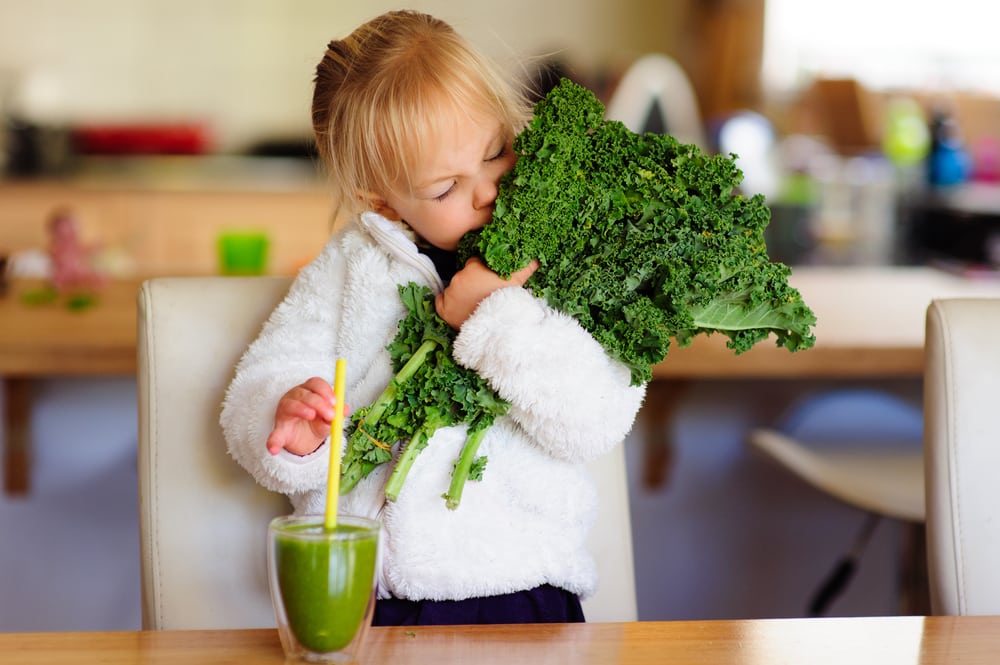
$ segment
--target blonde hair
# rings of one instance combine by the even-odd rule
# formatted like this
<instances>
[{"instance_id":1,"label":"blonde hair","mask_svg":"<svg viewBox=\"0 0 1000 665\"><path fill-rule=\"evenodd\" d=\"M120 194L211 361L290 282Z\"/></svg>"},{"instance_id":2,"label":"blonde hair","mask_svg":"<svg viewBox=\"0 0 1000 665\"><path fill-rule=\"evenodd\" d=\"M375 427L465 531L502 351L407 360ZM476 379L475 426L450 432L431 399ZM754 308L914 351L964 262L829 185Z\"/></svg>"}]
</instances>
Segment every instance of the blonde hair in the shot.
<instances>
[{"instance_id":1,"label":"blonde hair","mask_svg":"<svg viewBox=\"0 0 1000 665\"><path fill-rule=\"evenodd\" d=\"M357 214L366 207L365 193L383 196L402 183L411 184L410 171L439 131L440 125L460 111L474 117L497 118L512 138L530 119L530 108L523 93L502 75L496 66L474 50L448 23L415 11L393 11L370 20L343 39L331 41L316 70L312 119L318 152L330 178L333 194L341 212Z\"/></svg>"}]
</instances>

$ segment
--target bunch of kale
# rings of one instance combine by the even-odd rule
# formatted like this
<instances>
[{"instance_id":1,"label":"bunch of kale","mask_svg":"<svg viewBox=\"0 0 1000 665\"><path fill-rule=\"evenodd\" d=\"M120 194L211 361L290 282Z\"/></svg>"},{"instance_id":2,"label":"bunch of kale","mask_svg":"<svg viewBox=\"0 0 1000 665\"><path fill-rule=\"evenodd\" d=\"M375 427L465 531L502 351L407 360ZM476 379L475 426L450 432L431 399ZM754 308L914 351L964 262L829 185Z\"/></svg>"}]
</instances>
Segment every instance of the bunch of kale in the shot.
<instances>
[{"instance_id":1,"label":"bunch of kale","mask_svg":"<svg viewBox=\"0 0 1000 665\"><path fill-rule=\"evenodd\" d=\"M533 122L515 139L516 165L501 181L492 223L462 239L459 249L460 263L477 254L495 272L507 276L537 258L541 266L525 285L554 308L575 317L611 355L631 369L633 385L650 380L652 366L665 359L672 340L684 347L698 334L718 333L729 337L728 346L739 354L773 333L777 345L795 351L812 347L815 316L788 282L789 267L769 260L763 234L771 216L762 195L746 197L737 192L742 176L732 157L706 155L697 146L682 144L669 135L631 132L620 122L605 120L603 105L586 89L565 79L536 105ZM415 455L436 427L467 422L475 448L483 432L508 407L474 373L456 365L449 355L453 331L435 315L430 291L411 285L401 290L410 311L391 350L398 375L373 407L356 413L344 467L344 492L377 465L392 458L387 444L407 440ZM474 449L453 477L447 505L456 507L455 487L464 484ZM402 483L394 471L387 495L393 499ZM407 376L407 362L423 364L418 376ZM412 360L425 353L435 361ZM396 466L403 479L409 467Z\"/></svg>"}]
</instances>

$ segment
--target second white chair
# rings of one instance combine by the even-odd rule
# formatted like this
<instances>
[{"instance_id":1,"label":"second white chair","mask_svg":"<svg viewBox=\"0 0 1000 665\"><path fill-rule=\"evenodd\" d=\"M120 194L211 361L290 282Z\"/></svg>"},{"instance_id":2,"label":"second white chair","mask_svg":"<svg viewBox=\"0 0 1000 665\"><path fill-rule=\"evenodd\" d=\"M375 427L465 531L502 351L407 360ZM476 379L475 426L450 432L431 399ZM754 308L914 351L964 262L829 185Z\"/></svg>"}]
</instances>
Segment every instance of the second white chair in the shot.
<instances>
[{"instance_id":1,"label":"second white chair","mask_svg":"<svg viewBox=\"0 0 1000 665\"><path fill-rule=\"evenodd\" d=\"M1000 449L1000 345L997 340L1000 323L1000 299L955 299L933 301L927 311L924 379L928 562L932 610L935 614L958 615L1000 614Z\"/></svg>"}]
</instances>

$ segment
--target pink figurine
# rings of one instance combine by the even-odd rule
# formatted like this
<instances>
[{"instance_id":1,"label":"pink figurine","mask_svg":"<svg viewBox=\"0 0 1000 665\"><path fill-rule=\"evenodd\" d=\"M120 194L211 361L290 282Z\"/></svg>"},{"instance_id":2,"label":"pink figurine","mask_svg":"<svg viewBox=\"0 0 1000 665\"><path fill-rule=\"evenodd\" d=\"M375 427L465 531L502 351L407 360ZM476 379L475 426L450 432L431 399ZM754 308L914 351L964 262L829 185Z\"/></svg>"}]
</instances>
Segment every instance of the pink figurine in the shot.
<instances>
[{"instance_id":1,"label":"pink figurine","mask_svg":"<svg viewBox=\"0 0 1000 665\"><path fill-rule=\"evenodd\" d=\"M93 266L92 258L93 250L84 246L79 236L76 218L69 209L60 208L55 210L49 222L50 244L49 248L52 271L51 280L54 287L61 292L76 289L92 289L102 285L105 279Z\"/></svg>"}]
</instances>

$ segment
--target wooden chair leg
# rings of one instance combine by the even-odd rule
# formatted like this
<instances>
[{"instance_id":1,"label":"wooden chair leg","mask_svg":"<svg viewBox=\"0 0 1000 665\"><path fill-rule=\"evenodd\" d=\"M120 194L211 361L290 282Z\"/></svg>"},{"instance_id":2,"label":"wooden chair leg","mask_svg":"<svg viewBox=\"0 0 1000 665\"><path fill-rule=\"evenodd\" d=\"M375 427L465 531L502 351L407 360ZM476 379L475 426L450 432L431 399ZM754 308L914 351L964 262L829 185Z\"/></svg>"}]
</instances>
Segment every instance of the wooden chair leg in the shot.
<instances>
[{"instance_id":1,"label":"wooden chair leg","mask_svg":"<svg viewBox=\"0 0 1000 665\"><path fill-rule=\"evenodd\" d=\"M924 523L904 523L904 553L900 584L900 613L904 615L926 616L931 614L929 584L926 550L926 528Z\"/></svg>"},{"instance_id":2,"label":"wooden chair leg","mask_svg":"<svg viewBox=\"0 0 1000 665\"><path fill-rule=\"evenodd\" d=\"M31 395L31 379L8 377L4 381L5 411L5 424L3 457L4 479L4 494L11 496L25 495L29 492L30 465L29 430Z\"/></svg>"},{"instance_id":3,"label":"wooden chair leg","mask_svg":"<svg viewBox=\"0 0 1000 665\"><path fill-rule=\"evenodd\" d=\"M655 380L648 385L645 400L638 417L643 437L642 486L648 490L659 490L666 486L672 471L674 446L669 433L671 421L677 409L681 397L688 386L688 382L677 380Z\"/></svg>"}]
</instances>

